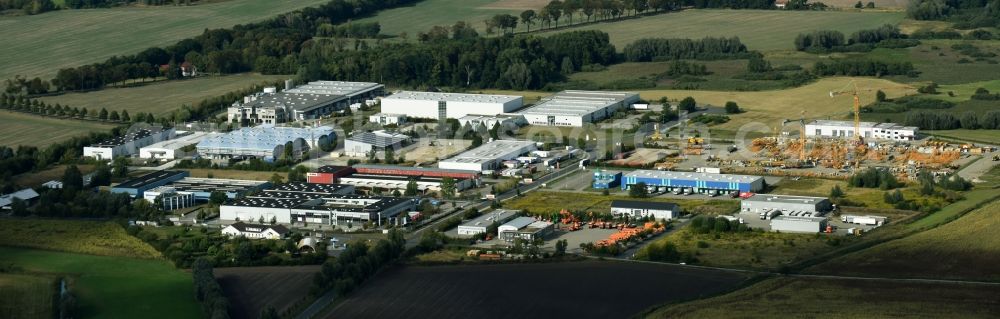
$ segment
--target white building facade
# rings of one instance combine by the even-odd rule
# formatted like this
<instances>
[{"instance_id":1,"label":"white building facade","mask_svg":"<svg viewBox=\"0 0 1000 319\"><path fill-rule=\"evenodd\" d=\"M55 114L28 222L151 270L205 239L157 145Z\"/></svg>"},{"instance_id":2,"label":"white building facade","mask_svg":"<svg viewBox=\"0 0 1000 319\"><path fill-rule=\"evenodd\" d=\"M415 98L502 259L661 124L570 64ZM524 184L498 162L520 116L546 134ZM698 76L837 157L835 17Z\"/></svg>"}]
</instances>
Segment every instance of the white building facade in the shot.
<instances>
[{"instance_id":1,"label":"white building facade","mask_svg":"<svg viewBox=\"0 0 1000 319\"><path fill-rule=\"evenodd\" d=\"M118 157L126 157L138 154L140 148L162 141L173 139L175 135L175 130L172 128L158 131L144 129L128 133L122 136L118 136L83 148L83 157L90 157L99 160L112 160Z\"/></svg>"},{"instance_id":2,"label":"white building facade","mask_svg":"<svg viewBox=\"0 0 1000 319\"><path fill-rule=\"evenodd\" d=\"M481 114L492 115L511 112L523 106L523 96L479 94L426 92L403 91L381 99L381 113L402 114L412 118L421 118L438 119L445 118L458 119L473 114Z\"/></svg>"},{"instance_id":3,"label":"white building facade","mask_svg":"<svg viewBox=\"0 0 1000 319\"><path fill-rule=\"evenodd\" d=\"M537 150L536 143L529 141L505 140L495 140L484 144L474 149L464 152L453 157L439 162L438 167L444 169L450 169L476 171L492 170L501 167L503 161L515 159L524 154Z\"/></svg>"},{"instance_id":4,"label":"white building facade","mask_svg":"<svg viewBox=\"0 0 1000 319\"><path fill-rule=\"evenodd\" d=\"M919 128L910 126L902 126L895 123L887 123L859 122L860 135L866 139L872 139L902 141L907 141L916 139L919 132ZM853 121L840 121L818 120L806 124L805 131L807 137L822 138L854 138L855 132L855 127Z\"/></svg>"},{"instance_id":5,"label":"white building facade","mask_svg":"<svg viewBox=\"0 0 1000 319\"><path fill-rule=\"evenodd\" d=\"M579 127L587 123L593 123L611 117L615 112L629 108L635 103L639 101L639 94L630 92L616 92L567 90L544 99L537 104L519 111L516 113L523 116L528 124L543 126L562 126Z\"/></svg>"}]
</instances>

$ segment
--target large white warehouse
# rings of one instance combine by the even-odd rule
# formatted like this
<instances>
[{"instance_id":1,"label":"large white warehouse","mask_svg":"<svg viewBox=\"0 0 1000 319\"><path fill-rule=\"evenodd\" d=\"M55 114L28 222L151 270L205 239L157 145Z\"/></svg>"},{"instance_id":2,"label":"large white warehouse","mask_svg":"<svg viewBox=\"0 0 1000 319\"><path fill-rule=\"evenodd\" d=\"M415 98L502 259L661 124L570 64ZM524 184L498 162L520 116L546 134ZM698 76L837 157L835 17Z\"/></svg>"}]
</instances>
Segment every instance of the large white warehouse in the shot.
<instances>
[{"instance_id":1,"label":"large white warehouse","mask_svg":"<svg viewBox=\"0 0 1000 319\"><path fill-rule=\"evenodd\" d=\"M83 157L90 157L99 160L112 160L115 158L124 156L128 157L139 153L140 148L162 141L171 139L175 137L175 130L171 128L163 130L154 130L142 129L128 133L124 135L115 137L84 147L83 152Z\"/></svg>"},{"instance_id":2,"label":"large white warehouse","mask_svg":"<svg viewBox=\"0 0 1000 319\"><path fill-rule=\"evenodd\" d=\"M494 115L511 112L523 106L523 97L507 95L473 94L403 91L381 99L381 112L385 113L406 115L408 117L438 119L442 117L457 119L472 114Z\"/></svg>"},{"instance_id":3,"label":"large white warehouse","mask_svg":"<svg viewBox=\"0 0 1000 319\"><path fill-rule=\"evenodd\" d=\"M495 140L484 144L474 149L464 152L453 157L439 162L438 167L444 169L448 169L478 171L492 170L500 167L503 161L515 159L521 155L528 153L537 149L535 143L531 141L503 140Z\"/></svg>"},{"instance_id":4,"label":"large white warehouse","mask_svg":"<svg viewBox=\"0 0 1000 319\"><path fill-rule=\"evenodd\" d=\"M904 126L893 123L860 122L860 134L866 139L875 139L905 141L915 139L919 131L918 127ZM854 122L848 121L817 120L805 125L806 137L848 138L854 138L855 130Z\"/></svg>"},{"instance_id":5,"label":"large white warehouse","mask_svg":"<svg viewBox=\"0 0 1000 319\"><path fill-rule=\"evenodd\" d=\"M639 95L631 92L575 91L577 90L570 90L560 92L544 99L535 105L517 112L524 117L528 124L547 126L581 126L585 123L591 123L608 118L618 110L627 108L639 100Z\"/></svg>"},{"instance_id":6,"label":"large white warehouse","mask_svg":"<svg viewBox=\"0 0 1000 319\"><path fill-rule=\"evenodd\" d=\"M140 158L173 159L180 158L189 155L182 150L186 147L195 145L204 139L222 135L222 133L196 132L184 131L176 131L176 138L160 142L140 148Z\"/></svg>"}]
</instances>

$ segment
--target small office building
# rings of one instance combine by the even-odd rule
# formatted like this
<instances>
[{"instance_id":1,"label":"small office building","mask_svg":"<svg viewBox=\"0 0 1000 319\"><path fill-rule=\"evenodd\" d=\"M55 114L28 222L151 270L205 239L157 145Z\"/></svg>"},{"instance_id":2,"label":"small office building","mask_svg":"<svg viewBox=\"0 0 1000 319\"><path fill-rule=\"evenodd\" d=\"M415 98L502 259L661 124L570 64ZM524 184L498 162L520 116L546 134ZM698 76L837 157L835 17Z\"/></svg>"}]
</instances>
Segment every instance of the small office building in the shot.
<instances>
[{"instance_id":1,"label":"small office building","mask_svg":"<svg viewBox=\"0 0 1000 319\"><path fill-rule=\"evenodd\" d=\"M770 223L771 231L776 232L801 233L815 233L823 231L826 226L827 218L817 217L805 217L783 216L778 216L771 218Z\"/></svg>"},{"instance_id":2,"label":"small office building","mask_svg":"<svg viewBox=\"0 0 1000 319\"><path fill-rule=\"evenodd\" d=\"M129 157L140 153L140 148L159 142L172 139L175 135L175 129L158 130L142 129L130 132L124 135L115 137L84 147L83 152L83 157L90 157L99 160L112 160L119 157Z\"/></svg>"},{"instance_id":3,"label":"small office building","mask_svg":"<svg viewBox=\"0 0 1000 319\"><path fill-rule=\"evenodd\" d=\"M497 227L509 221L517 216L518 211L498 209L484 214L476 218L459 225L457 231L458 235L472 236L483 233L486 233L491 225L497 225Z\"/></svg>"},{"instance_id":4,"label":"small office building","mask_svg":"<svg viewBox=\"0 0 1000 319\"><path fill-rule=\"evenodd\" d=\"M501 240L508 242L512 242L518 238L528 241L533 241L537 239L542 239L546 236L554 232L554 223L543 221L537 221L531 217L518 217L498 227L498 235Z\"/></svg>"}]
</instances>

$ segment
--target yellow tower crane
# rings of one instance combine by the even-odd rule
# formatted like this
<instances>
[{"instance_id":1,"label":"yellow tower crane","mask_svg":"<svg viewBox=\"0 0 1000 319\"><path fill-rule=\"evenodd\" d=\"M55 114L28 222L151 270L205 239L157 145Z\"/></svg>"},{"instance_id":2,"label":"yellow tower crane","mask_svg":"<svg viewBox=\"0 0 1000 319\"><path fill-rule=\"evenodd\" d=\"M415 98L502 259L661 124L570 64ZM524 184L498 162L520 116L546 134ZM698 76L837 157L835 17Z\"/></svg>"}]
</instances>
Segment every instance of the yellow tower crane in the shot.
<instances>
[{"instance_id":1,"label":"yellow tower crane","mask_svg":"<svg viewBox=\"0 0 1000 319\"><path fill-rule=\"evenodd\" d=\"M864 143L860 128L860 113L861 103L859 95L859 92L864 91L872 91L872 89L859 89L856 82L853 80L843 89L829 92L831 98L842 95L849 94L853 96L854 133L855 138L854 141L858 145L863 145Z\"/></svg>"},{"instance_id":2,"label":"yellow tower crane","mask_svg":"<svg viewBox=\"0 0 1000 319\"><path fill-rule=\"evenodd\" d=\"M807 111L803 110L800 116L800 128L799 137L800 145L799 160L804 161L806 157L806 152L805 123L804 118Z\"/></svg>"}]
</instances>

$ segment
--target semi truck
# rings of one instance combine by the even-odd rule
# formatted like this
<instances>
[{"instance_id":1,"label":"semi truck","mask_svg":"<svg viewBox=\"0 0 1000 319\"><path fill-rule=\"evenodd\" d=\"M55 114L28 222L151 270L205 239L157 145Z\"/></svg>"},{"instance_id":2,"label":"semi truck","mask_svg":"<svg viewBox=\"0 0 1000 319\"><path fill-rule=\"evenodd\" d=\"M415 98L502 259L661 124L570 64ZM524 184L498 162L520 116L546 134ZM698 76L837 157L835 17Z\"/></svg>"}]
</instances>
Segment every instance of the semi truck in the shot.
<instances>
[{"instance_id":1,"label":"semi truck","mask_svg":"<svg viewBox=\"0 0 1000 319\"><path fill-rule=\"evenodd\" d=\"M782 213L778 210L768 210L770 211L765 211L759 214L761 220L769 220L781 214Z\"/></svg>"},{"instance_id":2,"label":"semi truck","mask_svg":"<svg viewBox=\"0 0 1000 319\"><path fill-rule=\"evenodd\" d=\"M841 219L843 222L864 225L869 225L880 226L885 223L886 219L885 217L877 216L865 216L847 215L843 215Z\"/></svg>"}]
</instances>

